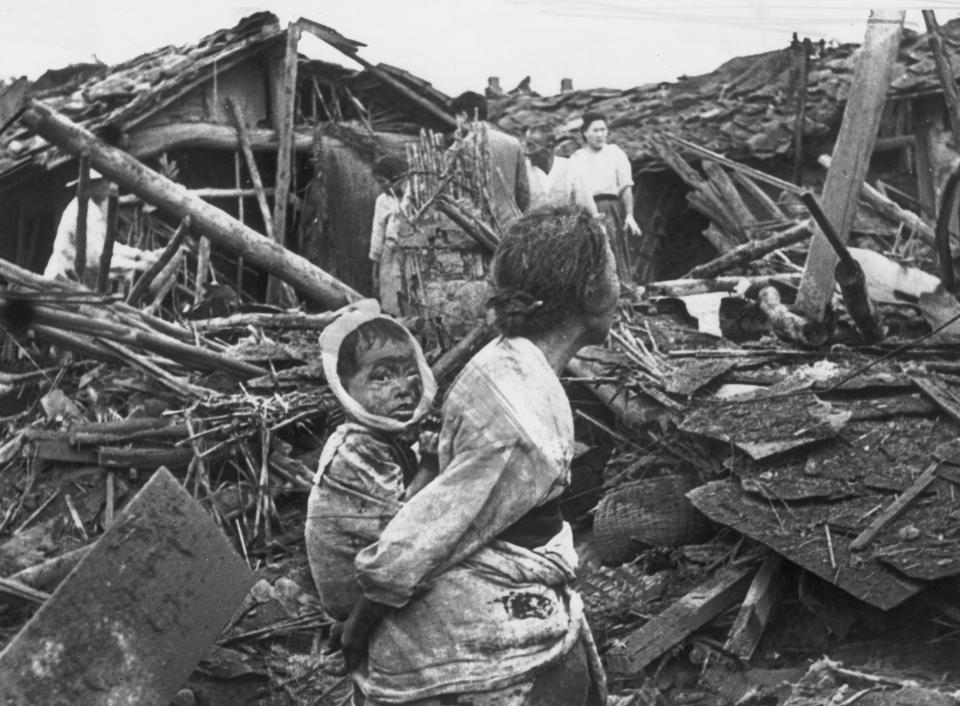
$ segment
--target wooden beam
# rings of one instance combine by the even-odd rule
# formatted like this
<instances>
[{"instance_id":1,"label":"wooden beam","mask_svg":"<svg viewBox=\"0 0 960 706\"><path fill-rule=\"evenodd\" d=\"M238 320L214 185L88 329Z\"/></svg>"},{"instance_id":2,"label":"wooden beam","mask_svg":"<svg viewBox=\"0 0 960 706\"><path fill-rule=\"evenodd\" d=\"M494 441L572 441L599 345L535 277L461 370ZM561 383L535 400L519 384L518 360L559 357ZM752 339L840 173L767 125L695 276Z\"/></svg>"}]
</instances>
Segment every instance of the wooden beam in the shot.
<instances>
[{"instance_id":1,"label":"wooden beam","mask_svg":"<svg viewBox=\"0 0 960 706\"><path fill-rule=\"evenodd\" d=\"M179 250L190 230L190 216L185 216L172 236L158 259L144 272L131 289L125 302L133 306L137 306L141 298L149 289L151 284L172 259Z\"/></svg>"},{"instance_id":2,"label":"wooden beam","mask_svg":"<svg viewBox=\"0 0 960 706\"><path fill-rule=\"evenodd\" d=\"M893 520L906 509L911 502L926 490L936 477L936 472L940 464L939 460L931 463L907 490L899 496L871 522L869 526L852 541L849 547L850 551L860 551L866 548L873 539Z\"/></svg>"},{"instance_id":3,"label":"wooden beam","mask_svg":"<svg viewBox=\"0 0 960 706\"><path fill-rule=\"evenodd\" d=\"M610 672L630 675L638 673L655 660L743 597L747 591L753 569L741 567L728 567L721 570L641 627L631 632L615 647L606 653Z\"/></svg>"},{"instance_id":4,"label":"wooden beam","mask_svg":"<svg viewBox=\"0 0 960 706\"><path fill-rule=\"evenodd\" d=\"M37 101L31 101L22 118L25 124L48 141L73 154L89 151L92 164L109 179L178 218L190 215L197 230L211 238L217 245L244 256L246 260L296 287L312 300L330 308L337 308L362 297L359 293L301 256L291 252L239 222L228 214L193 195L185 188L150 169L122 150L106 145L93 134Z\"/></svg>"},{"instance_id":5,"label":"wooden beam","mask_svg":"<svg viewBox=\"0 0 960 706\"><path fill-rule=\"evenodd\" d=\"M127 133L122 144L128 152L139 159L144 159L170 150L188 148L206 148L228 150L236 149L237 137L235 129L228 125L205 123L172 123L167 125L145 128ZM279 138L276 130L259 128L248 128L248 135L252 151L277 151L279 144ZM297 152L311 152L313 145L313 130L301 129L294 131L293 146Z\"/></svg>"},{"instance_id":6,"label":"wooden beam","mask_svg":"<svg viewBox=\"0 0 960 706\"><path fill-rule=\"evenodd\" d=\"M722 167L711 160L703 160L702 164L704 171L735 219L745 237L749 237L748 226L755 224L756 219L743 200L730 177Z\"/></svg>"},{"instance_id":7,"label":"wooden beam","mask_svg":"<svg viewBox=\"0 0 960 706\"><path fill-rule=\"evenodd\" d=\"M814 226L811 221L804 221L790 228L761 240L748 242L708 262L693 268L687 274L684 278L712 278L739 265L751 262L778 249L804 241L812 235Z\"/></svg>"},{"instance_id":8,"label":"wooden beam","mask_svg":"<svg viewBox=\"0 0 960 706\"><path fill-rule=\"evenodd\" d=\"M831 165L823 189L823 209L843 243L848 239L859 201L861 186L865 178L899 45L905 11L873 10L870 17L864 42L860 50ZM821 232L817 232L811 244L795 308L800 314L813 321L823 321L834 290L834 269L838 256Z\"/></svg>"},{"instance_id":9,"label":"wooden beam","mask_svg":"<svg viewBox=\"0 0 960 706\"><path fill-rule=\"evenodd\" d=\"M916 232L920 239L928 245L935 246L936 242L934 229L919 215L902 207L881 193L874 187L865 181L861 185L860 196L865 202L884 216L905 226L909 229ZM833 164L830 155L821 155L818 162L829 170Z\"/></svg>"},{"instance_id":10,"label":"wooden beam","mask_svg":"<svg viewBox=\"0 0 960 706\"><path fill-rule=\"evenodd\" d=\"M784 577L782 571L783 559L779 554L771 553L766 558L752 581L724 646L726 650L738 656L745 661L749 661L753 654L767 624L784 585Z\"/></svg>"}]
</instances>

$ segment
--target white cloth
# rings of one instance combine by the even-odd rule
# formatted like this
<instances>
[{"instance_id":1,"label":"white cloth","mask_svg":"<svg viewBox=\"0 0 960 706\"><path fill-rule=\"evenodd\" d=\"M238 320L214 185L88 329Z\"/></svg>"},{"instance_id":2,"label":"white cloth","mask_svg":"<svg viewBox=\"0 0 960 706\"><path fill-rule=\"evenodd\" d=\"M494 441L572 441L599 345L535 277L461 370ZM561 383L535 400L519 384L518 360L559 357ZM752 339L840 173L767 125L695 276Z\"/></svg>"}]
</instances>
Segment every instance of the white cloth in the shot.
<instances>
[{"instance_id":1,"label":"white cloth","mask_svg":"<svg viewBox=\"0 0 960 706\"><path fill-rule=\"evenodd\" d=\"M573 443L573 422L570 407L560 382L538 347L525 338L499 338L487 346L469 362L447 395L439 446L441 474L397 512L376 544L361 551L356 560L357 578L366 597L393 607L370 637L368 662L354 676L364 693L392 704L452 692L490 690L523 680L534 670L565 653L580 635L582 615L580 599L570 587L577 562L568 526L546 546L530 550L495 538L533 509L559 496L569 483Z\"/></svg>"},{"instance_id":2,"label":"white cloth","mask_svg":"<svg viewBox=\"0 0 960 706\"><path fill-rule=\"evenodd\" d=\"M619 196L622 190L633 185L632 172L629 160L621 148L612 144L605 144L601 150L594 150L589 147L583 147L576 151L570 159L569 168L573 177L581 182L590 196L605 195Z\"/></svg>"},{"instance_id":3,"label":"white cloth","mask_svg":"<svg viewBox=\"0 0 960 706\"><path fill-rule=\"evenodd\" d=\"M530 186L530 209L548 206L559 206L578 205L589 208L592 204L592 195L587 193L581 181L575 179L569 168L569 159L562 157L554 157L549 173L544 172L540 167L534 166L528 159L527 164L528 179Z\"/></svg>"},{"instance_id":4,"label":"white cloth","mask_svg":"<svg viewBox=\"0 0 960 706\"><path fill-rule=\"evenodd\" d=\"M66 207L61 216L53 246L53 250L44 271L44 278L66 277L75 272L76 248L76 230L79 206L78 199L74 197ZM92 271L99 268L99 262L105 242L107 229L106 210L106 199L99 205L93 200L88 201L86 237L86 268ZM111 263L111 273L147 269L159 256L160 251L145 251L114 241Z\"/></svg>"},{"instance_id":5,"label":"white cloth","mask_svg":"<svg viewBox=\"0 0 960 706\"><path fill-rule=\"evenodd\" d=\"M408 330L393 319L382 315L375 300L368 299L355 303L355 308L347 311L324 329L319 338L322 366L327 383L347 414L360 423L371 428L390 433L402 433L416 425L431 408L437 390L435 379L418 342ZM383 318L393 323L406 335L413 349L421 379L422 389L421 398L411 418L404 422L370 413L347 392L337 372L337 364L343 339L361 324L377 318Z\"/></svg>"}]
</instances>

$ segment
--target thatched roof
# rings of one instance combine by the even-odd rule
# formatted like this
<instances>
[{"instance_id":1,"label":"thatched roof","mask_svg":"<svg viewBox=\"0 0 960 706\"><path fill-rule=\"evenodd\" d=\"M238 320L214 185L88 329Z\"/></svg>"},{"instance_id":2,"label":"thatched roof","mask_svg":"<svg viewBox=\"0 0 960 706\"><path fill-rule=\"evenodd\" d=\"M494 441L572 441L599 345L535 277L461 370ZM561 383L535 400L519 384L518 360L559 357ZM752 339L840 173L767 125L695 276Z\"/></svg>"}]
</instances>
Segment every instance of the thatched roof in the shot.
<instances>
[{"instance_id":1,"label":"thatched roof","mask_svg":"<svg viewBox=\"0 0 960 706\"><path fill-rule=\"evenodd\" d=\"M494 121L513 134L532 124L552 126L558 136L569 141L563 149L574 150L576 129L584 112L597 109L607 115L612 141L621 146L633 160L643 163L658 159L649 142L657 133L668 132L736 159L761 160L787 153L791 149L799 99L798 85L800 50L789 48L733 59L709 74L623 90L603 89L578 90L552 96L514 95L497 102L491 111ZM853 74L859 44L815 45L807 82L807 107L804 140L827 139L837 131ZM941 92L927 36L904 30L889 96L899 98ZM941 26L954 67L960 73L960 18Z\"/></svg>"}]
</instances>

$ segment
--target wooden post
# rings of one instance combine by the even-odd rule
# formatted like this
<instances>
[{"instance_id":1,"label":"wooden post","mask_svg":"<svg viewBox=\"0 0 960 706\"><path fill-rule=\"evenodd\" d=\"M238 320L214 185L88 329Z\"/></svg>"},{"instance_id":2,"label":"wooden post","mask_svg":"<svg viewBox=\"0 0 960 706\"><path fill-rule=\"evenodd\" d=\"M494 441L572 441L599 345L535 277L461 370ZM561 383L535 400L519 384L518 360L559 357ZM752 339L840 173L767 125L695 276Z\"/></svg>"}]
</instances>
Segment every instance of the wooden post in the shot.
<instances>
[{"instance_id":1,"label":"wooden post","mask_svg":"<svg viewBox=\"0 0 960 706\"><path fill-rule=\"evenodd\" d=\"M74 269L80 282L83 282L86 268L87 234L87 218L89 205L88 192L90 165L90 154L80 153L76 198L78 202L77 215L77 222L75 232L75 264Z\"/></svg>"},{"instance_id":2,"label":"wooden post","mask_svg":"<svg viewBox=\"0 0 960 706\"><path fill-rule=\"evenodd\" d=\"M117 235L119 211L119 197L117 188L112 185L107 200L107 222L103 248L100 256L97 283L97 292L108 292L110 287L110 269L114 243Z\"/></svg>"},{"instance_id":3,"label":"wooden post","mask_svg":"<svg viewBox=\"0 0 960 706\"><path fill-rule=\"evenodd\" d=\"M300 26L295 22L288 25L287 40L282 81L280 93L281 99L279 115L279 124L275 126L279 136L273 216L273 236L280 245L286 246L287 206L289 197L294 156L293 147L293 135L295 119L298 54L297 50L300 34ZM267 287L267 302L289 305L296 302L291 292L284 292L276 278L269 277Z\"/></svg>"},{"instance_id":4,"label":"wooden post","mask_svg":"<svg viewBox=\"0 0 960 706\"><path fill-rule=\"evenodd\" d=\"M842 241L846 242L856 213L862 183L866 175L892 70L897 53L905 12L899 11L873 10L870 17L864 42L860 50L831 165L823 189L823 209ZM814 236L808 255L795 308L801 315L812 321L823 322L834 288L834 269L838 256L821 232L817 232Z\"/></svg>"},{"instance_id":5,"label":"wooden post","mask_svg":"<svg viewBox=\"0 0 960 706\"><path fill-rule=\"evenodd\" d=\"M111 180L176 217L191 216L196 229L227 250L243 255L252 263L298 288L312 300L330 308L336 308L361 298L360 294L322 269L249 228L218 208L207 203L184 188L150 169L122 150L106 145L90 132L34 99L22 115L23 122L38 134L68 152L78 154L85 150L89 151L92 165Z\"/></svg>"}]
</instances>

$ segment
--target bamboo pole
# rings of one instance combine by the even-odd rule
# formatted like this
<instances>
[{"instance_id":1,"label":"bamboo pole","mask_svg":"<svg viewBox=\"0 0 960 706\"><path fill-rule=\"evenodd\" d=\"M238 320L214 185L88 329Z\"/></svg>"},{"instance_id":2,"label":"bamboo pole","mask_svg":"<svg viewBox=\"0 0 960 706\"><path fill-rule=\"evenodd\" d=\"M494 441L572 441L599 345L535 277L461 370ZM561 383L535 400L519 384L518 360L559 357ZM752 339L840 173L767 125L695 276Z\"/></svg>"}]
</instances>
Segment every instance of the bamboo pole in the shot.
<instances>
[{"instance_id":1,"label":"bamboo pole","mask_svg":"<svg viewBox=\"0 0 960 706\"><path fill-rule=\"evenodd\" d=\"M192 215L196 228L224 248L242 255L249 261L296 287L312 300L330 308L336 308L361 298L360 294L325 271L240 223L223 211L190 194L188 190L150 169L120 149L106 145L93 134L36 100L32 100L22 115L23 122L35 132L68 152L78 154L86 150L90 151L92 165L113 181L177 217Z\"/></svg>"}]
</instances>

